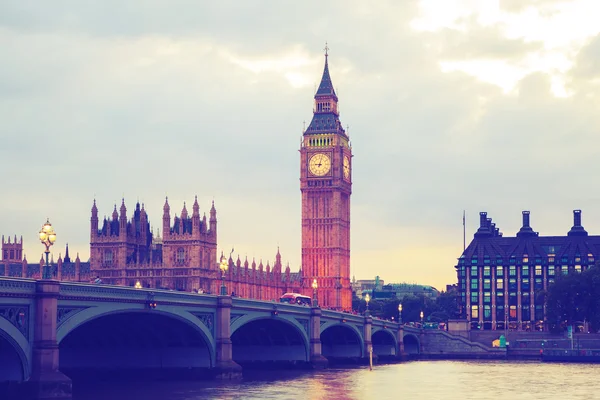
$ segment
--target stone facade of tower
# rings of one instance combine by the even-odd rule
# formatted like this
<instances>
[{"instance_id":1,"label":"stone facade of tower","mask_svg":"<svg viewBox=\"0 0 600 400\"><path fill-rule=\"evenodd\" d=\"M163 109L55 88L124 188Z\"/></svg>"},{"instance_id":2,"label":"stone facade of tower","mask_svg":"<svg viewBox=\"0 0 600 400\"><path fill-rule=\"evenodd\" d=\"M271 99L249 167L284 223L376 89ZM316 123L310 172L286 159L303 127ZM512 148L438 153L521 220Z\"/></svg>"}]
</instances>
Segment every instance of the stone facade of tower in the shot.
<instances>
[{"instance_id":1,"label":"stone facade of tower","mask_svg":"<svg viewBox=\"0 0 600 400\"><path fill-rule=\"evenodd\" d=\"M318 297L320 306L341 310L351 310L352 295L350 281L350 206L352 162L352 151L348 136L339 120L338 99L331 81L328 65L328 56L326 53L324 70L321 82L314 98L313 120L303 134L303 139L300 151L300 176L302 200L302 266L304 294L312 293L311 284L315 278L318 284Z\"/></svg>"},{"instance_id":2,"label":"stone facade of tower","mask_svg":"<svg viewBox=\"0 0 600 400\"><path fill-rule=\"evenodd\" d=\"M143 205L136 204L132 218L128 220L124 200L119 211L116 206L110 219L105 218L100 225L96 203L92 206L90 253L90 276L99 278L106 284L133 286L139 281L143 287L159 288L193 292L218 293L221 284L220 257L217 253L217 213L213 202L208 219L205 213L201 217L199 205L196 198L190 215L184 202L180 215L171 217L171 208L167 200L163 206L162 233L155 236L151 231L148 216ZM291 273L289 266L282 272L281 256L278 250L273 265L246 261L229 259L229 267L225 276L227 290L238 296L264 300L277 300L285 292L299 292L301 288L300 273Z\"/></svg>"}]
</instances>

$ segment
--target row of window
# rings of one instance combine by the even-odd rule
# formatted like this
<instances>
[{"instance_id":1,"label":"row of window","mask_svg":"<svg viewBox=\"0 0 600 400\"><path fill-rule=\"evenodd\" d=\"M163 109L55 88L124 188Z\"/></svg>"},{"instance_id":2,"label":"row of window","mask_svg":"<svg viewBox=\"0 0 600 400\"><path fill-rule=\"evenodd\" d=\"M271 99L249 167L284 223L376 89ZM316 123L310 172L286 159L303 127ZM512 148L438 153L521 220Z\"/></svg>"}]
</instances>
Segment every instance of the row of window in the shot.
<instances>
[{"instance_id":1,"label":"row of window","mask_svg":"<svg viewBox=\"0 0 600 400\"><path fill-rule=\"evenodd\" d=\"M518 317L517 306L513 305L506 309L502 306L497 306L495 315L497 321L502 321L506 320L511 321L516 321ZM492 320L492 307L487 305L481 306L473 305L471 308L471 319L479 319L481 313L484 320ZM521 310L521 320L526 321L531 321L531 308L528 306L522 306ZM534 311L534 320L544 320L543 306L535 306Z\"/></svg>"},{"instance_id":2,"label":"row of window","mask_svg":"<svg viewBox=\"0 0 600 400\"><path fill-rule=\"evenodd\" d=\"M595 258L592 253L588 253L587 256L581 256L580 254L576 254L574 258L574 262L577 263L585 262L586 259L588 263L595 263ZM529 255L525 254L518 260L524 264L530 264ZM535 261L535 264L541 264L547 258L538 256L531 262ZM554 263L556 258L554 254L548 254L547 259L547 263ZM490 264L492 259L488 256L484 256L483 260L483 264ZM567 256L561 256L561 263L569 263L569 257ZM477 256L473 256L471 260L471 264L478 264L479 261ZM512 264L517 264L517 257L510 257L509 262ZM496 264L504 264L504 259L500 257L496 258ZM464 264L464 257L459 260L459 264Z\"/></svg>"},{"instance_id":3,"label":"row of window","mask_svg":"<svg viewBox=\"0 0 600 400\"><path fill-rule=\"evenodd\" d=\"M548 276L554 276L557 271L567 275L570 269L576 272L582 272L583 266L578 264L573 266L565 265L548 265L546 270ZM525 277L530 276L530 272L533 272L534 276L543 276L544 267L540 265L532 266L531 270L528 265L524 265L520 267L521 269L521 276ZM478 277L481 269L481 273L483 277L492 277L491 266L485 266L481 268L477 266L472 266L470 269L470 277ZM508 267L508 276L517 276L517 266L512 265ZM495 272L496 277L503 277L505 268L501 266L497 266ZM466 267L461 266L459 270L459 277L466 277Z\"/></svg>"}]
</instances>

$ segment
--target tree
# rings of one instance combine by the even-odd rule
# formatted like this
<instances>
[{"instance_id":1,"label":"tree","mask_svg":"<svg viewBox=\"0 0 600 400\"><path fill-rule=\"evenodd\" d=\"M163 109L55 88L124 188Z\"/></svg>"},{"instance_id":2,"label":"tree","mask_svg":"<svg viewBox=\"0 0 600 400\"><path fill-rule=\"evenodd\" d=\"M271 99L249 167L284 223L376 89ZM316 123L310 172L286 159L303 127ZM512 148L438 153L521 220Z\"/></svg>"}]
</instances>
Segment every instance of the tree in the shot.
<instances>
[{"instance_id":1,"label":"tree","mask_svg":"<svg viewBox=\"0 0 600 400\"><path fill-rule=\"evenodd\" d=\"M572 325L584 321L590 322L593 331L600 329L600 267L594 266L581 273L573 272L566 275L561 275L557 277L555 282L548 288L547 295L540 293L538 294L546 299L547 317L549 322L559 329L566 325Z\"/></svg>"}]
</instances>

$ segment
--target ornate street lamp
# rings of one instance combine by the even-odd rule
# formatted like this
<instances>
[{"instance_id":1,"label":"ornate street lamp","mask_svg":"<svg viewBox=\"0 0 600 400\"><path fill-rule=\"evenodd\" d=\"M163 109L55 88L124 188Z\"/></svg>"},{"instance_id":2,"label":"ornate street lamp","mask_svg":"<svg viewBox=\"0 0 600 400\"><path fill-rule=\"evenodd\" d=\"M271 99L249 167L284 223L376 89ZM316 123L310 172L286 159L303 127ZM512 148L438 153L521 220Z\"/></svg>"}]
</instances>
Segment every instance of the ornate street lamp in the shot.
<instances>
[{"instance_id":1,"label":"ornate street lamp","mask_svg":"<svg viewBox=\"0 0 600 400\"><path fill-rule=\"evenodd\" d=\"M225 273L227 272L228 268L228 263L226 258L222 255L220 259L220 265L219 267L222 273L222 282L220 294L223 296L227 296L227 292L225 284Z\"/></svg>"},{"instance_id":2,"label":"ornate street lamp","mask_svg":"<svg viewBox=\"0 0 600 400\"><path fill-rule=\"evenodd\" d=\"M423 328L423 324L424 312L422 311L420 312L421 328Z\"/></svg>"},{"instance_id":3,"label":"ornate street lamp","mask_svg":"<svg viewBox=\"0 0 600 400\"><path fill-rule=\"evenodd\" d=\"M398 321L401 326L402 323L402 303L399 303L398 308Z\"/></svg>"},{"instance_id":4,"label":"ornate street lamp","mask_svg":"<svg viewBox=\"0 0 600 400\"><path fill-rule=\"evenodd\" d=\"M134 288L139 289L143 288L142 287L142 285L140 281L139 280L135 282Z\"/></svg>"},{"instance_id":5,"label":"ornate street lamp","mask_svg":"<svg viewBox=\"0 0 600 400\"><path fill-rule=\"evenodd\" d=\"M366 312L368 315L369 309L369 305L370 297L368 293L365 296L366 308Z\"/></svg>"},{"instance_id":6,"label":"ornate street lamp","mask_svg":"<svg viewBox=\"0 0 600 400\"><path fill-rule=\"evenodd\" d=\"M50 246L52 246L56 240L56 234L52 226L49 222L48 218L46 222L42 227L39 234L40 241L44 244L46 248L45 253L45 264L43 268L42 275L42 279L52 279L52 275L50 269L49 260Z\"/></svg>"},{"instance_id":7,"label":"ornate street lamp","mask_svg":"<svg viewBox=\"0 0 600 400\"><path fill-rule=\"evenodd\" d=\"M313 307L318 307L318 299L317 294L318 284L316 279L314 279L312 283L313 293Z\"/></svg>"}]
</instances>

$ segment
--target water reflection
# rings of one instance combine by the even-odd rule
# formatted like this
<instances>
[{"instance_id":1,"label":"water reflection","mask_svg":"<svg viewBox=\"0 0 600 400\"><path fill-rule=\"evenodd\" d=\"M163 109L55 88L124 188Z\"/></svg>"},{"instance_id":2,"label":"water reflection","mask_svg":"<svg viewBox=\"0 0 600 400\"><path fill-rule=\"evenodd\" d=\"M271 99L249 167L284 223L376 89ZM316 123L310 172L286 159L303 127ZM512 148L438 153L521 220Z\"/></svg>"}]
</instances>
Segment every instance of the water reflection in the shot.
<instances>
[{"instance_id":1,"label":"water reflection","mask_svg":"<svg viewBox=\"0 0 600 400\"><path fill-rule=\"evenodd\" d=\"M279 399L307 399L311 400L340 399L460 399L468 400L503 399L527 400L538 399L571 399L576 400L600 398L600 386L597 382L600 365L586 364L547 364L523 362L479 362L422 361L392 365L376 366L372 372L365 367L353 369L334 369L300 373L296 371L264 371L246 375L241 382L142 382L138 383L74 382L74 400L126 400L134 399L155 400L254 399L258 400Z\"/></svg>"}]
</instances>

